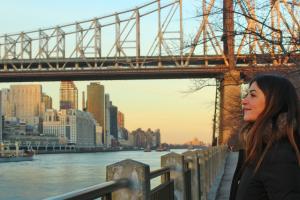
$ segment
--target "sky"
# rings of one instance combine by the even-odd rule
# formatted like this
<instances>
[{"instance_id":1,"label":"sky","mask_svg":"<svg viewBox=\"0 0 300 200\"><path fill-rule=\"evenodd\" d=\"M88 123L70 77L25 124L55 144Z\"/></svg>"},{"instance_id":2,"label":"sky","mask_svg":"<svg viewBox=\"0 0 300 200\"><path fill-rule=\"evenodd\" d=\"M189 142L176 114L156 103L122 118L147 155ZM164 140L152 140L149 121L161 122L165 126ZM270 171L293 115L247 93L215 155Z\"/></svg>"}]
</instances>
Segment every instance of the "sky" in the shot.
<instances>
[{"instance_id":1,"label":"sky","mask_svg":"<svg viewBox=\"0 0 300 200\"><path fill-rule=\"evenodd\" d=\"M215 87L208 87L194 93L185 93L193 86L192 79L169 79L167 80L137 80L117 81L119 80L107 81L96 80L93 82L99 82L105 86L105 92L109 94L112 101L125 116L125 127L130 131L140 128L145 129L160 129L161 133L162 142L173 143L183 143L191 140L197 138L205 142L211 142L213 112L214 110L214 101ZM23 1L15 0L1 1L0 36L8 33L16 33L61 25L89 19L126 10L143 4L150 0L112 0L108 1L100 0L46 0L42 1L38 0L29 0ZM34 84L42 84L44 93L51 96L53 99L54 108L58 109L59 99L59 82L37 82ZM190 22L192 16L196 13L195 6L197 2L193 0L183 0L184 4L183 14L186 22ZM81 103L82 91L86 91L86 86L91 82L87 81L76 81L75 84L79 91L79 95L78 104L81 109ZM32 84L30 83L1 83L0 88L8 88L12 84ZM184 28L190 30L185 32L187 36L197 29L193 26Z\"/></svg>"}]
</instances>

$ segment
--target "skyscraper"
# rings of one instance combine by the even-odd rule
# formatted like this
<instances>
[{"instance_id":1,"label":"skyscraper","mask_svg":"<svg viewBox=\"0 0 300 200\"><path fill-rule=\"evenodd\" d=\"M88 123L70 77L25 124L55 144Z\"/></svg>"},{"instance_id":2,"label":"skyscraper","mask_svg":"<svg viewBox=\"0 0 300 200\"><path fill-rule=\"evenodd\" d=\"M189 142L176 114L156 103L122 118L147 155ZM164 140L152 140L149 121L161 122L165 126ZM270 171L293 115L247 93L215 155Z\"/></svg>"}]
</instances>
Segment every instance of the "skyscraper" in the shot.
<instances>
[{"instance_id":1,"label":"skyscraper","mask_svg":"<svg viewBox=\"0 0 300 200\"><path fill-rule=\"evenodd\" d=\"M104 135L103 133L103 139L104 143L106 146L107 147L111 147L111 133L110 126L111 128L110 123L110 99L109 94L105 94L105 124L106 130Z\"/></svg>"},{"instance_id":2,"label":"skyscraper","mask_svg":"<svg viewBox=\"0 0 300 200\"><path fill-rule=\"evenodd\" d=\"M124 122L125 124L124 119L124 114L122 112L118 111L118 118L117 116L118 122L118 127L123 128L125 127Z\"/></svg>"},{"instance_id":3,"label":"skyscraper","mask_svg":"<svg viewBox=\"0 0 300 200\"><path fill-rule=\"evenodd\" d=\"M52 109L52 98L44 93L42 95L42 102L44 102L45 108L45 110L50 109Z\"/></svg>"},{"instance_id":4,"label":"skyscraper","mask_svg":"<svg viewBox=\"0 0 300 200\"><path fill-rule=\"evenodd\" d=\"M40 85L11 85L10 87L9 98L10 108L9 110L8 117L16 117L26 122L31 125L36 124L36 118L38 118L42 117L43 113L42 106L42 86Z\"/></svg>"},{"instance_id":5,"label":"skyscraper","mask_svg":"<svg viewBox=\"0 0 300 200\"><path fill-rule=\"evenodd\" d=\"M110 102L110 133L114 138L117 142L118 140L118 125L117 118L118 108L111 103L113 102Z\"/></svg>"},{"instance_id":6,"label":"skyscraper","mask_svg":"<svg viewBox=\"0 0 300 200\"><path fill-rule=\"evenodd\" d=\"M103 132L104 134L106 133L105 114L105 99L104 86L99 83L89 83L91 84L87 86L87 111L91 113L95 119L103 128ZM103 142L105 145L105 142L103 138ZM100 137L96 135L96 139L98 137Z\"/></svg>"},{"instance_id":7,"label":"skyscraper","mask_svg":"<svg viewBox=\"0 0 300 200\"><path fill-rule=\"evenodd\" d=\"M60 109L73 109L77 110L78 108L78 92L77 88L73 82L74 81L62 81L60 85Z\"/></svg>"}]
</instances>

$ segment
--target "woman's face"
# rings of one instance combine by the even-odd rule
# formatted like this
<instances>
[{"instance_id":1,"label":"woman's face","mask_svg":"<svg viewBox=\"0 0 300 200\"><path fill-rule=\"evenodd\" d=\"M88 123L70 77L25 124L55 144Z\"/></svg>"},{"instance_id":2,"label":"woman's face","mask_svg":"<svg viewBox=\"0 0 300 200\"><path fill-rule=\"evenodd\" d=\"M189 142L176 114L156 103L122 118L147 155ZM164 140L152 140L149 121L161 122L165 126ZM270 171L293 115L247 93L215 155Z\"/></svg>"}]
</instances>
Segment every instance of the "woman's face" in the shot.
<instances>
[{"instance_id":1,"label":"woman's face","mask_svg":"<svg viewBox=\"0 0 300 200\"><path fill-rule=\"evenodd\" d=\"M265 95L257 85L256 82L253 82L250 86L248 90L247 94L242 101L243 110L244 116L244 121L250 122L254 122L263 111L265 107Z\"/></svg>"}]
</instances>

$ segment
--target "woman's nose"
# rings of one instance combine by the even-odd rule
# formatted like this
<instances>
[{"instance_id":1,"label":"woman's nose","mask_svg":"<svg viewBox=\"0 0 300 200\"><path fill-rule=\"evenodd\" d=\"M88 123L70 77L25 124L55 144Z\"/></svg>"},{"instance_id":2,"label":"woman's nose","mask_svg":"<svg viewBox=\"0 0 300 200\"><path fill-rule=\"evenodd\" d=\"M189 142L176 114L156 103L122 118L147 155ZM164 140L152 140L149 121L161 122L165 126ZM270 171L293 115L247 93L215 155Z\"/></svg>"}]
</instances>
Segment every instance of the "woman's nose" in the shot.
<instances>
[{"instance_id":1,"label":"woman's nose","mask_svg":"<svg viewBox=\"0 0 300 200\"><path fill-rule=\"evenodd\" d=\"M247 97L243 98L241 102L242 102L242 105L244 105L248 103Z\"/></svg>"}]
</instances>

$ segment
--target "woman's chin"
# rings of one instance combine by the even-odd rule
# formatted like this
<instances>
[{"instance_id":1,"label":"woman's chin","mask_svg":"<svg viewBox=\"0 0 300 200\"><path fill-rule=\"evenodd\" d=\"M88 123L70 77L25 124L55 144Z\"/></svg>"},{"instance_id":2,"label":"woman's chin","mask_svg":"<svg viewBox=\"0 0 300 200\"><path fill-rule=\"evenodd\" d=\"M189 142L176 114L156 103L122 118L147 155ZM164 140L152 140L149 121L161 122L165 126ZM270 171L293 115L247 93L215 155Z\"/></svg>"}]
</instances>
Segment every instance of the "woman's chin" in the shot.
<instances>
[{"instance_id":1,"label":"woman's chin","mask_svg":"<svg viewBox=\"0 0 300 200\"><path fill-rule=\"evenodd\" d=\"M256 120L250 117L245 117L242 119L246 122L254 122Z\"/></svg>"}]
</instances>

